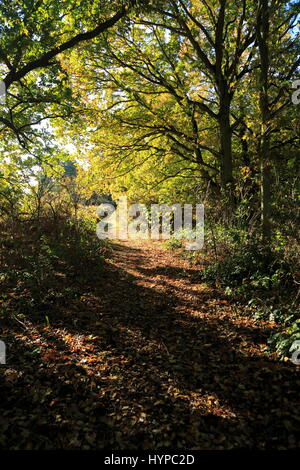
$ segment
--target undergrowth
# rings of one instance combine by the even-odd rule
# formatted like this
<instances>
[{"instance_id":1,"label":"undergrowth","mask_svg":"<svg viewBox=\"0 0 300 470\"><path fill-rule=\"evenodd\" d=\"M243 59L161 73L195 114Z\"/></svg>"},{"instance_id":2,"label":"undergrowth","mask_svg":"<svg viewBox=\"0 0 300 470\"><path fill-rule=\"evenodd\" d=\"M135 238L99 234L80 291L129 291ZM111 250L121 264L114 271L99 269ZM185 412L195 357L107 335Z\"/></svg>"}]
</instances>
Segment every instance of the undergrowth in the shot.
<instances>
[{"instance_id":1,"label":"undergrowth","mask_svg":"<svg viewBox=\"0 0 300 470\"><path fill-rule=\"evenodd\" d=\"M78 285L88 285L89 281L101 275L103 265L103 261L109 247L108 243L99 240L95 234L95 221L88 219L79 219L75 221L64 217L54 220L49 217L39 218L38 223L30 219L20 220L14 224L13 230L2 223L0 240L1 248L1 265L0 272L1 292L0 296L1 304L0 315L4 317L11 316L21 320L27 316L38 320L47 322L51 321L51 313L55 311L56 305L67 305L70 300L80 296L81 290Z\"/></svg>"},{"instance_id":2,"label":"undergrowth","mask_svg":"<svg viewBox=\"0 0 300 470\"><path fill-rule=\"evenodd\" d=\"M199 264L199 282L204 282L222 288L229 299L239 305L241 311L257 319L266 319L275 323L278 327L278 332L269 338L270 347L275 348L281 358L291 357L295 342L300 340L299 276L300 272L299 257L299 246L285 243L280 232L276 232L271 246L266 247L258 237L245 231L234 227L230 228L222 226L210 227L206 230L204 250L191 252L183 250L183 246L173 237L165 244L168 248L180 250L180 256L188 258L190 262Z\"/></svg>"}]
</instances>

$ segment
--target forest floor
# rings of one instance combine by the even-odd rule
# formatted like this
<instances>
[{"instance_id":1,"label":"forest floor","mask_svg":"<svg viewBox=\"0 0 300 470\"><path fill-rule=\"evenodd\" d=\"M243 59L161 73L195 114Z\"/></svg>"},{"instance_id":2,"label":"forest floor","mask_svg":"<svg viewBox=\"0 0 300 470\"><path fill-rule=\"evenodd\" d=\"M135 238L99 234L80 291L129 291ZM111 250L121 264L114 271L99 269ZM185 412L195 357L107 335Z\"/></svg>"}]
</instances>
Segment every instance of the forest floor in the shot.
<instances>
[{"instance_id":1,"label":"forest floor","mask_svg":"<svg viewBox=\"0 0 300 470\"><path fill-rule=\"evenodd\" d=\"M275 353L268 352L266 341L275 324L252 319L228 301L222 291L199 282L197 274L199 268L155 242L123 242L114 246L100 273L84 281L58 273L61 283L76 290L77 294L67 302L58 302L43 323L28 320L11 322L2 329L1 337L7 344L7 365L0 366L0 448L5 449L189 449L283 449L300 447L299 369L290 362L280 362Z\"/></svg>"}]
</instances>

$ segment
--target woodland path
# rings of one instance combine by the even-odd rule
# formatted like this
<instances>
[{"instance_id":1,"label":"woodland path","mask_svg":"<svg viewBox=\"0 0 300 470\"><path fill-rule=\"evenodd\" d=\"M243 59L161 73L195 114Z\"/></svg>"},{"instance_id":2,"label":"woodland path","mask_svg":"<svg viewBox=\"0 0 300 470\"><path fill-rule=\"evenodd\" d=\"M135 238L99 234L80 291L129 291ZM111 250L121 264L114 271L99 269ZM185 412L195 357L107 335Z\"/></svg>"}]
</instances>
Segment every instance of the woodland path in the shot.
<instances>
[{"instance_id":1,"label":"woodland path","mask_svg":"<svg viewBox=\"0 0 300 470\"><path fill-rule=\"evenodd\" d=\"M52 313L49 326L27 322L24 328L16 324L15 330L9 329L6 341L12 344L11 366L1 369L0 390L3 410L0 414L1 446L6 449L9 442L14 442L17 449L157 449L161 448L186 449L285 449L299 446L299 371L290 363L280 362L276 355L266 352L266 342L273 324L252 319L229 303L221 291L198 281L199 266L192 266L184 259L154 242L125 242L114 246L100 273L87 279L85 286L75 280L62 280L76 288L78 296Z\"/></svg>"}]
</instances>

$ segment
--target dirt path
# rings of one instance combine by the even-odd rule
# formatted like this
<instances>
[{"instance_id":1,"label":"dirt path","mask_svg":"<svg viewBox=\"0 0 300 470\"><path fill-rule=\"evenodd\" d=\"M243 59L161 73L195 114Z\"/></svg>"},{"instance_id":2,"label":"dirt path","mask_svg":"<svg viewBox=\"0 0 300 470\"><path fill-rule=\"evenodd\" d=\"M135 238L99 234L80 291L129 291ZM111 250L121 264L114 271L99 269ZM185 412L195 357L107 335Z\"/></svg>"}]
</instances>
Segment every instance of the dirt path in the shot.
<instances>
[{"instance_id":1,"label":"dirt path","mask_svg":"<svg viewBox=\"0 0 300 470\"><path fill-rule=\"evenodd\" d=\"M5 396L0 426L4 432L1 445L7 448L11 442L15 442L15 448L114 449L157 449L161 447L177 449L288 448L299 446L299 375L293 364L279 362L277 356L265 353L266 340L273 324L254 321L236 312L220 292L196 281L199 267L193 267L170 251L164 250L159 243L131 243L116 245L102 272L84 285L80 284L80 295L69 304L59 307L52 316L50 326L26 324L26 328L9 331L7 340L12 344L11 368L2 369L1 396Z\"/></svg>"}]
</instances>

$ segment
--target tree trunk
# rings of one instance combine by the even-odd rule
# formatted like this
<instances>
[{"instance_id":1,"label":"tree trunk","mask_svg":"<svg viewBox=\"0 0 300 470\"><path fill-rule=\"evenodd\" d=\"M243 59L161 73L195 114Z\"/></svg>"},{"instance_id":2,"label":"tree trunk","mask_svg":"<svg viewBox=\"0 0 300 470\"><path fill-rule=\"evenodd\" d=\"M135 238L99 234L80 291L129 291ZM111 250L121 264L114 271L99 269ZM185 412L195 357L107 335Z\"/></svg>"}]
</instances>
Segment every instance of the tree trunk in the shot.
<instances>
[{"instance_id":1,"label":"tree trunk","mask_svg":"<svg viewBox=\"0 0 300 470\"><path fill-rule=\"evenodd\" d=\"M260 190L261 194L261 220L262 238L264 243L268 246L270 245L271 237L271 192L270 190L271 186L271 163L268 157L269 153L269 140L268 136L264 135L260 147L260 159L261 181L261 186Z\"/></svg>"},{"instance_id":2,"label":"tree trunk","mask_svg":"<svg viewBox=\"0 0 300 470\"><path fill-rule=\"evenodd\" d=\"M270 247L271 237L271 192L270 188L271 184L271 167L270 144L269 132L270 130L270 108L268 91L269 87L269 70L270 66L269 49L268 41L269 37L269 4L268 0L260 0L258 7L257 23L256 28L259 51L261 64L259 82L259 95L261 119L261 137L259 147L259 154L261 174L261 228L263 241L266 247Z\"/></svg>"},{"instance_id":3,"label":"tree trunk","mask_svg":"<svg viewBox=\"0 0 300 470\"><path fill-rule=\"evenodd\" d=\"M232 130L230 122L230 96L225 92L225 96L221 96L220 101L219 127L220 135L220 149L221 157L220 170L221 186L225 196L230 211L234 210L235 202L235 197L233 172L232 151Z\"/></svg>"},{"instance_id":4,"label":"tree trunk","mask_svg":"<svg viewBox=\"0 0 300 470\"><path fill-rule=\"evenodd\" d=\"M233 176L232 153L232 132L230 124L229 112L229 108L226 104L224 108L221 103L221 113L219 121L220 133L221 159L221 182L222 186L225 191L228 189L228 186L231 186L233 182Z\"/></svg>"}]
</instances>

